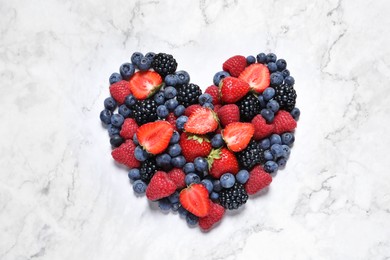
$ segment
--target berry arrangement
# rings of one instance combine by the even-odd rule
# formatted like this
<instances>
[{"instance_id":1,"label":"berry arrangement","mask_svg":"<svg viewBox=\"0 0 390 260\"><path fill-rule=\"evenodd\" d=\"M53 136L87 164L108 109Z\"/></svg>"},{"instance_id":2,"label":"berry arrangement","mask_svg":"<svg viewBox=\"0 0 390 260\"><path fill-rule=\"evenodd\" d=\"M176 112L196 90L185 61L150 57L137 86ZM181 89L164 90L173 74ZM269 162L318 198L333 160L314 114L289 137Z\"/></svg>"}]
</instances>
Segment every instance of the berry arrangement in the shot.
<instances>
[{"instance_id":1,"label":"berry arrangement","mask_svg":"<svg viewBox=\"0 0 390 260\"><path fill-rule=\"evenodd\" d=\"M300 115L300 110L295 106L297 96L294 87L295 82L288 69L286 61L272 53L246 57L239 55L234 56L225 61L222 66L222 71L216 73L213 78L213 85L207 87L204 94L198 85L190 82L190 75L184 70L177 71L178 64L172 55L163 53L146 53L134 52L131 57L131 62L122 64L118 73L113 73L109 79L111 96L104 100L104 109L100 114L100 120L107 129L113 149L111 154L116 162L129 168L128 175L135 193L146 195L147 199L157 202L161 210L178 212L191 226L198 225L203 230L209 230L224 217L225 211L238 209L252 196L270 185L273 174L285 166L295 139L293 133Z\"/></svg>"}]
</instances>

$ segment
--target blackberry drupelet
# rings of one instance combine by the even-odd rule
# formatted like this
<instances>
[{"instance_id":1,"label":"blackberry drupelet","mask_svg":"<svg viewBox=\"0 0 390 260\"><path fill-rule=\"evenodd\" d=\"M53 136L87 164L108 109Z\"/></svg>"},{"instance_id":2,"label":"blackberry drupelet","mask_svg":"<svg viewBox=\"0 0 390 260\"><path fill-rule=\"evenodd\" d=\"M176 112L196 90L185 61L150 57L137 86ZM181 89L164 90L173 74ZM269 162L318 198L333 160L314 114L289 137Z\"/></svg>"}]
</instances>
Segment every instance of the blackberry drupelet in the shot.
<instances>
[{"instance_id":1,"label":"blackberry drupelet","mask_svg":"<svg viewBox=\"0 0 390 260\"><path fill-rule=\"evenodd\" d=\"M260 113L261 109L260 103L258 99L255 95L251 94L249 94L240 100L237 104L239 108L241 121L242 120L248 122L250 122L256 115Z\"/></svg>"},{"instance_id":2,"label":"blackberry drupelet","mask_svg":"<svg viewBox=\"0 0 390 260\"><path fill-rule=\"evenodd\" d=\"M290 111L295 107L297 95L295 89L291 86L286 85L288 84L283 84L274 87L275 91L275 94L274 99L279 103L280 109L284 109L285 110Z\"/></svg>"},{"instance_id":3,"label":"blackberry drupelet","mask_svg":"<svg viewBox=\"0 0 390 260\"><path fill-rule=\"evenodd\" d=\"M134 106L133 108L134 110L134 118L139 125L141 125L150 122L156 121L158 117L157 116L157 106L156 102L152 99L146 99L144 100L138 100Z\"/></svg>"},{"instance_id":4,"label":"blackberry drupelet","mask_svg":"<svg viewBox=\"0 0 390 260\"><path fill-rule=\"evenodd\" d=\"M149 183L152 177L157 170L157 167L156 162L154 158L150 158L141 163L140 172L140 176L141 180L147 183Z\"/></svg>"},{"instance_id":5,"label":"blackberry drupelet","mask_svg":"<svg viewBox=\"0 0 390 260\"><path fill-rule=\"evenodd\" d=\"M174 59L172 55L163 53L158 53L160 54L155 55L153 60L152 67L152 68L164 78L166 75L171 74L175 72L177 67L177 63L175 59Z\"/></svg>"},{"instance_id":6,"label":"blackberry drupelet","mask_svg":"<svg viewBox=\"0 0 390 260\"><path fill-rule=\"evenodd\" d=\"M177 87L177 94L176 98L179 103L185 107L198 103L198 99L202 92L199 86L195 84L190 83L188 84L184 84Z\"/></svg>"},{"instance_id":7,"label":"blackberry drupelet","mask_svg":"<svg viewBox=\"0 0 390 260\"><path fill-rule=\"evenodd\" d=\"M222 189L219 194L219 201L221 205L225 208L230 210L233 209L238 209L241 205L245 204L248 198L248 196L242 184L236 182L233 187L226 189Z\"/></svg>"},{"instance_id":8,"label":"blackberry drupelet","mask_svg":"<svg viewBox=\"0 0 390 260\"><path fill-rule=\"evenodd\" d=\"M248 171L252 169L256 164L263 164L265 163L264 154L263 156L264 151L260 146L255 140L251 140L247 147L242 151L236 154L238 161L242 167L248 170Z\"/></svg>"}]
</instances>

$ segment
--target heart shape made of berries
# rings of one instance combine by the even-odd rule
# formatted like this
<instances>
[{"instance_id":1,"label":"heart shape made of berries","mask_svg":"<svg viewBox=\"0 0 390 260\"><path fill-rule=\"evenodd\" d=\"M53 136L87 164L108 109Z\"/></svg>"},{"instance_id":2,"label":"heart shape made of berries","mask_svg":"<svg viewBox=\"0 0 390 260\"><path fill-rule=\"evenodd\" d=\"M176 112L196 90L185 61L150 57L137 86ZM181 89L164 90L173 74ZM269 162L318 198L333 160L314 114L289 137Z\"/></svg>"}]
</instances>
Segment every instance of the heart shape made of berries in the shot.
<instances>
[{"instance_id":1,"label":"heart shape made of berries","mask_svg":"<svg viewBox=\"0 0 390 260\"><path fill-rule=\"evenodd\" d=\"M222 66L223 70L216 73L213 78L213 85L207 87L203 94L199 86L190 82L190 75L184 70L177 71L177 63L171 54L160 53L156 54L151 52L144 54L136 52L131 55L131 62L121 64L119 73L113 73L109 79L111 96L104 100L104 109L100 114L100 119L107 128L113 149L112 156L116 162L129 168L128 175L136 194L146 194L147 199L157 202L160 209L164 211L178 211L186 220L189 225L197 225L206 232L222 219L226 210L234 210L245 204L250 195L254 195L270 185L272 178L271 174L285 166L295 139L294 132L301 111L295 105L297 96L294 87L294 79L287 68L287 63L272 53L246 57L239 55L234 56L225 61Z\"/></svg>"}]
</instances>

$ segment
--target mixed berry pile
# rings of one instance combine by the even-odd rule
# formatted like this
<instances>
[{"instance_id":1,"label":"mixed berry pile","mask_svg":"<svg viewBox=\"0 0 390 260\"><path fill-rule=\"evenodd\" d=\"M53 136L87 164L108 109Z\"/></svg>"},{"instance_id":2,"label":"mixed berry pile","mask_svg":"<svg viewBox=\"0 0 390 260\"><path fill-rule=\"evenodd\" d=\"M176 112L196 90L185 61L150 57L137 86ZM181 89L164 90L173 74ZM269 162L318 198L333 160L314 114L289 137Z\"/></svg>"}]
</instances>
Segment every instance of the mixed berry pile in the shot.
<instances>
[{"instance_id":1,"label":"mixed berry pile","mask_svg":"<svg viewBox=\"0 0 390 260\"><path fill-rule=\"evenodd\" d=\"M295 106L297 96L294 87L294 78L290 75L285 59L279 59L272 53L246 57L239 55L231 57L223 63L223 70L215 74L212 85L206 88L204 94L198 85L190 82L190 75L184 70L177 71L178 64L172 55L161 53L157 54L150 52L145 55L136 51L131 57L131 62L120 65L120 73L113 73L109 79L111 96L104 100L104 109L100 114L100 119L107 128L113 150L112 156L116 162L129 168L128 174L135 193L146 194L147 199L157 202L162 211L177 211L191 225L198 225L203 230L208 230L221 220L226 210L235 210L245 204L249 197L270 185L273 173L284 167L289 157L300 112Z\"/></svg>"}]
</instances>

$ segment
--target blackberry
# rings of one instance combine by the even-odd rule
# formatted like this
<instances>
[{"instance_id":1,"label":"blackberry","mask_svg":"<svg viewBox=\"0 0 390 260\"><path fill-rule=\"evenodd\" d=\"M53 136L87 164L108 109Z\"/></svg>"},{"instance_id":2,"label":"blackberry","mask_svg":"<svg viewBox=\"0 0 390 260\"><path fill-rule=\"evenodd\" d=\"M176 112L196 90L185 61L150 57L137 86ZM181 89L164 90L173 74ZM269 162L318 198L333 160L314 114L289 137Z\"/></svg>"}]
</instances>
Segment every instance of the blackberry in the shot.
<instances>
[{"instance_id":1,"label":"blackberry","mask_svg":"<svg viewBox=\"0 0 390 260\"><path fill-rule=\"evenodd\" d=\"M264 154L263 156L264 151L256 141L252 140L251 141L246 148L242 151L236 154L239 162L242 167L248 170L250 170L257 164L263 164L265 163Z\"/></svg>"},{"instance_id":2,"label":"blackberry","mask_svg":"<svg viewBox=\"0 0 390 260\"><path fill-rule=\"evenodd\" d=\"M275 91L275 94L274 99L279 103L280 109L284 109L285 110L290 111L295 107L297 95L295 90L293 87L286 84L282 84L274 87Z\"/></svg>"},{"instance_id":3,"label":"blackberry","mask_svg":"<svg viewBox=\"0 0 390 260\"><path fill-rule=\"evenodd\" d=\"M261 109L260 102L257 97L252 94L249 94L240 100L237 104L239 108L241 121L242 120L248 122L250 122L256 115L260 113Z\"/></svg>"},{"instance_id":4,"label":"blackberry","mask_svg":"<svg viewBox=\"0 0 390 260\"><path fill-rule=\"evenodd\" d=\"M224 208L229 209L238 209L241 205L245 204L248 198L248 196L242 184L236 182L233 187L232 187L228 189L222 189L219 194L219 199L220 203Z\"/></svg>"},{"instance_id":5,"label":"blackberry","mask_svg":"<svg viewBox=\"0 0 390 260\"><path fill-rule=\"evenodd\" d=\"M150 122L156 121L158 117L157 116L157 106L156 102L152 99L146 99L144 100L138 100L134 106L133 108L134 110L134 118L139 125L141 125Z\"/></svg>"},{"instance_id":6,"label":"blackberry","mask_svg":"<svg viewBox=\"0 0 390 260\"><path fill-rule=\"evenodd\" d=\"M154 158L150 158L141 163L140 172L140 176L141 180L147 183L149 183L152 177L157 170L157 167L156 162Z\"/></svg>"},{"instance_id":7,"label":"blackberry","mask_svg":"<svg viewBox=\"0 0 390 260\"><path fill-rule=\"evenodd\" d=\"M177 67L177 63L175 59L174 59L172 55L163 53L158 53L160 54L155 55L152 63L152 68L164 78L166 75L171 74L175 72Z\"/></svg>"},{"instance_id":8,"label":"blackberry","mask_svg":"<svg viewBox=\"0 0 390 260\"><path fill-rule=\"evenodd\" d=\"M198 99L202 92L199 86L195 84L189 83L190 84L185 84L177 86L177 94L176 98L179 103L185 107L198 103Z\"/></svg>"}]
</instances>

